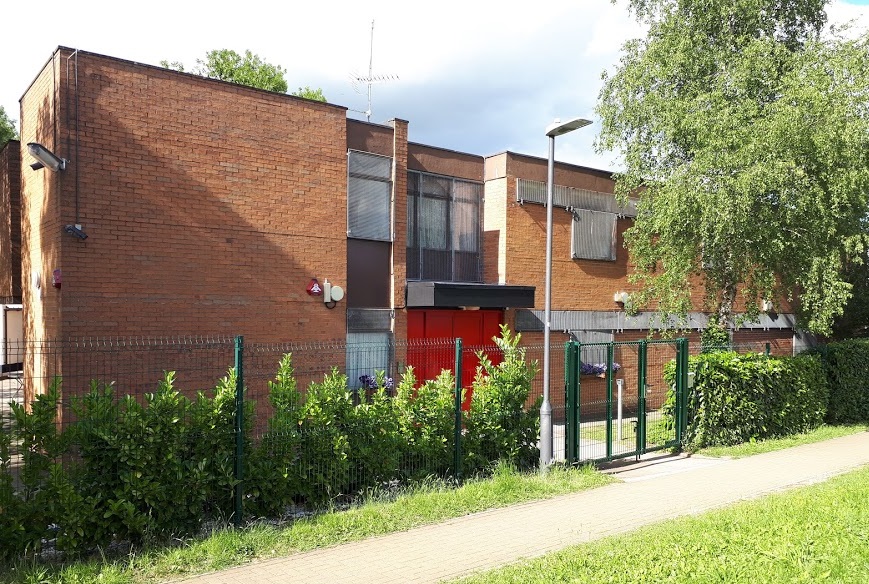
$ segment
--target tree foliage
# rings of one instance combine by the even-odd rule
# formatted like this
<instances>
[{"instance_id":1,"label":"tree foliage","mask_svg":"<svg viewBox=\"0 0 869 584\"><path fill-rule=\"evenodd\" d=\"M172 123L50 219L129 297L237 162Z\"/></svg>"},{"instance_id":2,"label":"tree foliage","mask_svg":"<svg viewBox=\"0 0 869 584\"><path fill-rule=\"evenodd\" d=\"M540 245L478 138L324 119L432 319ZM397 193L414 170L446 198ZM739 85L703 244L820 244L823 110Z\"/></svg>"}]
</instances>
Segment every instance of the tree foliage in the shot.
<instances>
[{"instance_id":1,"label":"tree foliage","mask_svg":"<svg viewBox=\"0 0 869 584\"><path fill-rule=\"evenodd\" d=\"M191 72L203 76L281 93L287 93L288 85L285 78L286 70L278 65L274 65L264 61L257 55L248 50L242 55L230 49L207 51L205 59L197 59L197 64ZM323 102L327 100L321 88L312 88L306 85L291 93L291 95ZM163 67L185 73L185 65L179 61L162 60L159 64Z\"/></svg>"},{"instance_id":2,"label":"tree foliage","mask_svg":"<svg viewBox=\"0 0 869 584\"><path fill-rule=\"evenodd\" d=\"M633 277L644 288L636 298L638 306L656 299L662 313L679 318L691 309L690 290L697 281L704 283L707 306L716 312L718 325L730 324L741 296L746 319L756 319L761 299L793 299L803 327L826 334L852 293L843 268L865 256L869 166L869 34L847 39L840 30L825 31L824 0L630 0L630 9L649 27L646 38L626 42L620 64L612 75L605 75L597 109L603 126L596 145L600 151L615 150L622 154L625 171L617 177L617 193L639 196L637 220L624 236L637 270Z\"/></svg>"},{"instance_id":3,"label":"tree foliage","mask_svg":"<svg viewBox=\"0 0 869 584\"><path fill-rule=\"evenodd\" d=\"M9 118L2 106L0 106L0 149L8 142L18 138L18 134L15 125L15 121Z\"/></svg>"},{"instance_id":4,"label":"tree foliage","mask_svg":"<svg viewBox=\"0 0 869 584\"><path fill-rule=\"evenodd\" d=\"M322 102L326 102L327 100L321 88L312 89L308 86L303 87L299 87L297 91L291 93L291 95L304 98L318 101Z\"/></svg>"}]
</instances>

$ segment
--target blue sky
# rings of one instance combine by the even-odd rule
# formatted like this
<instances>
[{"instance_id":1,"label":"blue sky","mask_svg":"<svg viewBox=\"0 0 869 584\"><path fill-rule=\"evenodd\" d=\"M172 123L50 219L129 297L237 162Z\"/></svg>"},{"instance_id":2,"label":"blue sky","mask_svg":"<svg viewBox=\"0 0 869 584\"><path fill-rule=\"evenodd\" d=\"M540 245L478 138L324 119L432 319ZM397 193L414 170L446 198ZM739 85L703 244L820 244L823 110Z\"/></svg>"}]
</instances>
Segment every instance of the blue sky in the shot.
<instances>
[{"instance_id":1,"label":"blue sky","mask_svg":"<svg viewBox=\"0 0 869 584\"><path fill-rule=\"evenodd\" d=\"M545 128L554 118L593 117L602 71L616 66L623 41L642 35L642 29L628 16L625 0L540 0L532 6L458 0L442 0L423 12L408 8L406 0L382 0L277 3L241 11L237 2L179 2L175 0L150 0L146 4L103 0L78 0L72 4L55 0L40 1L38 22L33 20L33 5L17 0L2 9L5 22L20 24L6 28L0 38L0 103L13 118L19 118L18 100L58 44L154 65L163 59L184 62L189 68L211 48L249 49L268 61L285 67L290 88L302 86L322 87L329 101L356 110L366 110L366 95L355 92L349 80L351 73L367 74L371 21L375 20L373 74L397 76L399 80L373 86L373 122L384 122L395 117L410 120L410 140L482 155L509 149L537 156L546 156ZM560 160L605 169L617 168L615 153L596 154L592 148L596 124L559 139L557 155ZM839 22L860 17L865 27L868 0L834 0L827 9L831 20ZM350 117L363 118L361 113L350 112Z\"/></svg>"}]
</instances>

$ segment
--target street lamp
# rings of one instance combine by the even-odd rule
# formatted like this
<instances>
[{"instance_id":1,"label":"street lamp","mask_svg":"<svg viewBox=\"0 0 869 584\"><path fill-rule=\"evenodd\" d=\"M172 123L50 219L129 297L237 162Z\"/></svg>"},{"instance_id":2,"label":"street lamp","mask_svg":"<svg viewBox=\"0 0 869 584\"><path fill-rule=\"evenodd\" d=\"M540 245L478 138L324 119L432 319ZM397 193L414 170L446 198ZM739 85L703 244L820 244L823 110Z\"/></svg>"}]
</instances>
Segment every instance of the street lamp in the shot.
<instances>
[{"instance_id":1,"label":"street lamp","mask_svg":"<svg viewBox=\"0 0 869 584\"><path fill-rule=\"evenodd\" d=\"M546 128L546 134L549 138L549 149L547 183L547 204L545 290L543 389L543 399L540 412L540 469L545 471L551 463L553 454L553 440L552 409L550 399L550 350L551 316L552 251L554 167L555 137L559 136L591 124L590 120L575 118L564 122L557 119Z\"/></svg>"}]
</instances>

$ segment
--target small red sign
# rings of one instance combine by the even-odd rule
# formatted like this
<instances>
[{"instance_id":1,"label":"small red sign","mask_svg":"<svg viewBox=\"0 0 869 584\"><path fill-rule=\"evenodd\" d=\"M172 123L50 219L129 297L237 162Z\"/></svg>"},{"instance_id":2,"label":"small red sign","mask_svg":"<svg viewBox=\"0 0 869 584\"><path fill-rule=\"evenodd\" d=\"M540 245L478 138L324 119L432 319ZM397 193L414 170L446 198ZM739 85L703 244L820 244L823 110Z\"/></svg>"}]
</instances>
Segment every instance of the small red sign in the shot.
<instances>
[{"instance_id":1,"label":"small red sign","mask_svg":"<svg viewBox=\"0 0 869 584\"><path fill-rule=\"evenodd\" d=\"M316 278L313 278L307 287L306 292L310 295L315 296L319 296L323 294L323 290Z\"/></svg>"}]
</instances>

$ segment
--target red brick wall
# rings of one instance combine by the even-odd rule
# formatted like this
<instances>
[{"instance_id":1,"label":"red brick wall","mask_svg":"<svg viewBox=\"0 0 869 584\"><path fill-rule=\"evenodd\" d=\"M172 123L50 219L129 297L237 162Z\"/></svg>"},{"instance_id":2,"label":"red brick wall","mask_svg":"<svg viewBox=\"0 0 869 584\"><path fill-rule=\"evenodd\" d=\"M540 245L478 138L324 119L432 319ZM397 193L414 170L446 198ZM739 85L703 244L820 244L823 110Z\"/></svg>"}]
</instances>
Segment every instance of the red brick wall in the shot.
<instances>
[{"instance_id":1,"label":"red brick wall","mask_svg":"<svg viewBox=\"0 0 869 584\"><path fill-rule=\"evenodd\" d=\"M21 168L21 225L22 299L24 310L24 335L27 340L59 337L61 333L61 293L51 286L51 273L61 262L61 190L74 185L74 175L66 172L52 172L47 169L34 170L28 165L33 161L29 154L22 153ZM68 158L65 130L62 125L63 115L60 86L64 72L60 58L56 53L41 70L21 100L21 143L38 142L59 156ZM44 378L51 368L50 360L34 350L25 354L24 373L25 379ZM41 388L25 383L25 403L29 404L35 393L41 392Z\"/></svg>"},{"instance_id":2,"label":"red brick wall","mask_svg":"<svg viewBox=\"0 0 869 584\"><path fill-rule=\"evenodd\" d=\"M732 333L732 342L737 348L741 352L749 350L757 352L764 352L766 343L770 344L770 354L776 356L791 356L793 353L793 331L789 329L785 330L737 330Z\"/></svg>"},{"instance_id":3,"label":"red brick wall","mask_svg":"<svg viewBox=\"0 0 869 584\"><path fill-rule=\"evenodd\" d=\"M620 219L617 226L616 261L573 260L570 255L571 243L572 213L556 207L553 211L552 310L617 310L621 308L612 301L614 292L633 290L627 281L628 267L628 253L623 247L623 232L630 224L630 220ZM542 293L545 277L546 209L543 205L533 204L520 205L516 201L516 178L541 181L546 181L546 161L506 153L506 230L500 237L505 237L506 283L537 286ZM556 184L610 193L613 192L614 184L606 172L556 165ZM543 309L545 299L543 293L536 295L536 309Z\"/></svg>"},{"instance_id":4,"label":"red brick wall","mask_svg":"<svg viewBox=\"0 0 869 584\"><path fill-rule=\"evenodd\" d=\"M60 238L61 255L45 269L63 269L63 291L49 290L61 308L62 325L51 330L66 337L197 334L243 334L252 340L306 340L344 337L344 304L328 311L320 298L308 296L304 290L311 277L346 285L346 122L345 109L82 52L78 56L79 133L76 137L73 111L70 138L79 140L77 157L62 176L62 202L52 230L59 235L63 224L75 222L75 172L79 172L79 220L89 237L85 242L66 235ZM28 138L34 132L33 117L47 104L44 86L52 77L44 75L22 101L24 130ZM56 121L62 128L66 114L56 107ZM56 178L41 170L32 180ZM65 79L60 76L61 93L65 99Z\"/></svg>"},{"instance_id":5,"label":"red brick wall","mask_svg":"<svg viewBox=\"0 0 869 584\"><path fill-rule=\"evenodd\" d=\"M20 193L21 179L20 174L21 160L21 143L14 139L0 149L0 297L21 296L21 222Z\"/></svg>"},{"instance_id":6,"label":"red brick wall","mask_svg":"<svg viewBox=\"0 0 869 584\"><path fill-rule=\"evenodd\" d=\"M395 308L394 335L396 340L402 340L407 338L407 311L405 307L405 293L407 276L406 265L407 219L407 205L408 121L397 119L392 121L394 129L392 155L394 159L393 169L394 217L395 229L394 233L392 266L393 270L393 304ZM406 362L406 357L399 348L395 357L398 362Z\"/></svg>"}]
</instances>

